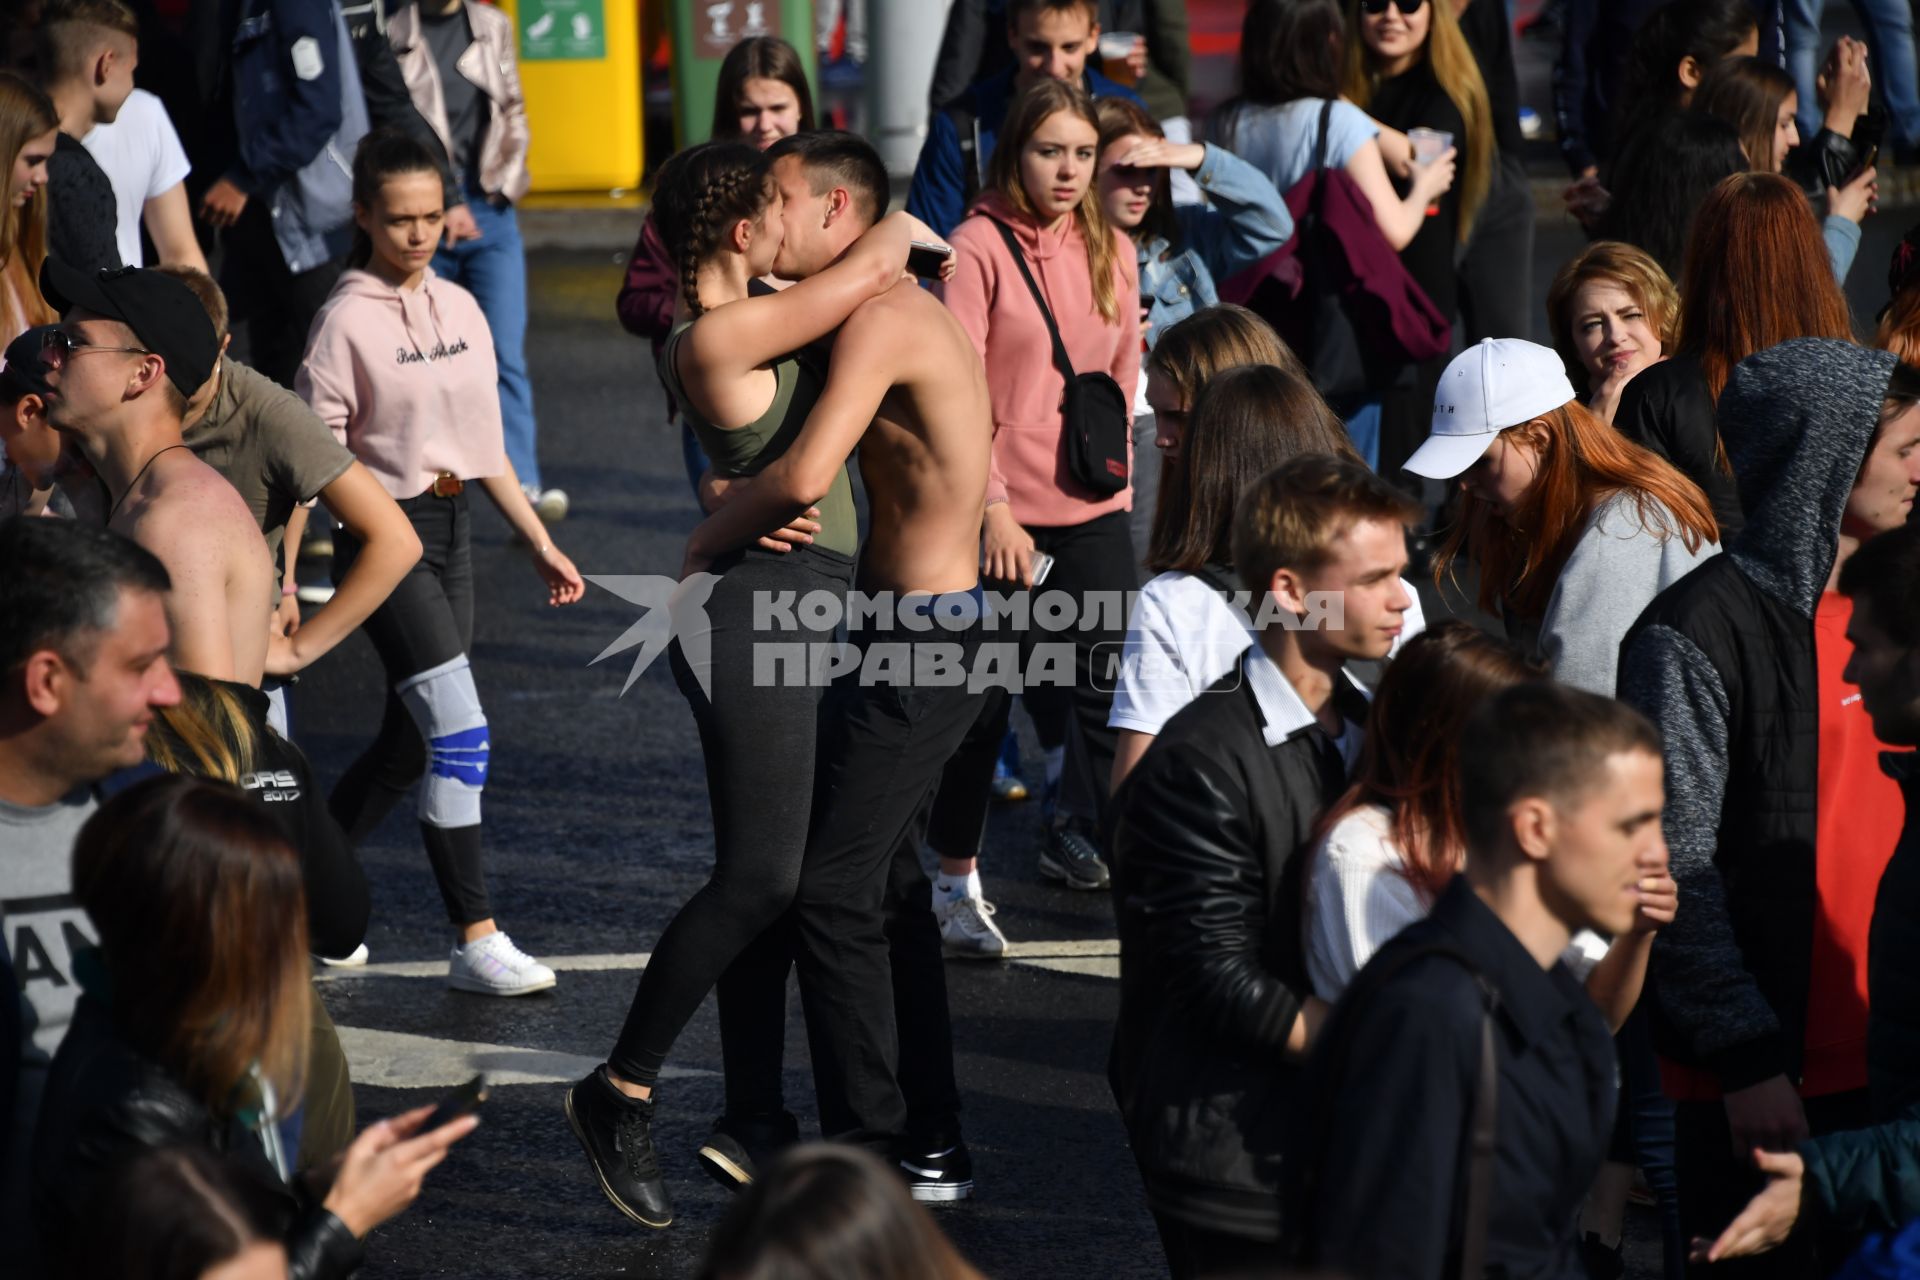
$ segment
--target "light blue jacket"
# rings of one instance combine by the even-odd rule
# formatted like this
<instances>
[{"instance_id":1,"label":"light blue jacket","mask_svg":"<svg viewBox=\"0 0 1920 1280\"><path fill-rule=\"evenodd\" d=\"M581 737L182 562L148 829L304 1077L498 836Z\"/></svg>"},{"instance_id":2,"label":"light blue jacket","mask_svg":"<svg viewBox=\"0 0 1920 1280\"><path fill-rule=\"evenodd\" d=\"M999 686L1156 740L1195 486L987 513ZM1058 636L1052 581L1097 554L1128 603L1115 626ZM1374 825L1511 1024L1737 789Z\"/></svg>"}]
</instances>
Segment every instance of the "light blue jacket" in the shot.
<instances>
[{"instance_id":1,"label":"light blue jacket","mask_svg":"<svg viewBox=\"0 0 1920 1280\"><path fill-rule=\"evenodd\" d=\"M1218 303L1215 281L1230 277L1281 248L1292 237L1295 225L1283 198L1263 172L1227 150L1205 143L1206 157L1194 177L1208 204L1176 206L1174 212L1182 233L1183 245L1168 257L1169 241L1158 236L1140 246L1140 277L1142 297L1151 297L1146 340L1151 347L1165 329L1201 308Z\"/></svg>"}]
</instances>

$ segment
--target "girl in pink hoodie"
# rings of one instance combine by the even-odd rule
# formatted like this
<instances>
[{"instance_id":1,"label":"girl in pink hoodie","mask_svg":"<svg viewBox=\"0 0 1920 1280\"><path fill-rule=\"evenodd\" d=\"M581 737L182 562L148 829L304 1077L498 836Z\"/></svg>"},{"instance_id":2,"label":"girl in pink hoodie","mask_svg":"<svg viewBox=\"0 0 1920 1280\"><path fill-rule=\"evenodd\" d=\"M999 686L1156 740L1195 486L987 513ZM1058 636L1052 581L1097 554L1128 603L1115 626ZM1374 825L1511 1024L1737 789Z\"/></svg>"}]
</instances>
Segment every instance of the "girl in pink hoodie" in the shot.
<instances>
[{"instance_id":1,"label":"girl in pink hoodie","mask_svg":"<svg viewBox=\"0 0 1920 1280\"><path fill-rule=\"evenodd\" d=\"M295 389L406 511L423 545L421 558L363 625L385 668L389 690L380 734L346 772L330 798L331 812L357 844L418 780L420 831L457 938L450 957L449 984L459 990L513 996L555 985L553 972L516 948L494 923L482 861L480 802L489 764L489 735L467 656L472 640L473 593L467 484L477 482L524 541L554 606L578 601L585 588L573 564L551 542L505 456L494 350L489 329L472 294L435 276L429 265L442 233L444 211L441 181L432 157L415 139L385 131L367 136L355 157L353 182L356 234L347 269L315 320ZM332 571L339 589L361 546L341 529Z\"/></svg>"},{"instance_id":2,"label":"girl in pink hoodie","mask_svg":"<svg viewBox=\"0 0 1920 1280\"><path fill-rule=\"evenodd\" d=\"M1081 485L1068 471L1061 409L1066 380L1054 364L1046 323L998 226L1009 228L1052 314L1076 374L1104 371L1132 396L1141 357L1137 253L1124 235L1108 225L1094 183L1100 135L1092 101L1077 85L1048 79L1031 86L1012 106L991 158L988 186L952 236L958 270L943 295L984 360L993 412L994 439L983 534L986 577L1032 588L1036 555L1052 557L1043 592L1069 594L1076 608L1075 623L1064 632L1028 631L1021 643L1071 641L1076 648L1074 687L1027 688L1022 694L1047 754L1048 795L1064 779L1040 855L1041 874L1080 889L1104 889L1107 869L1090 837L1112 767L1115 735L1107 726L1113 684L1094 664L1119 652L1127 624L1119 609L1092 609L1095 593L1128 593L1140 585L1128 524L1132 489L1102 496ZM972 871L970 859L942 859L948 877ZM1070 714L1079 732L1067 733Z\"/></svg>"}]
</instances>

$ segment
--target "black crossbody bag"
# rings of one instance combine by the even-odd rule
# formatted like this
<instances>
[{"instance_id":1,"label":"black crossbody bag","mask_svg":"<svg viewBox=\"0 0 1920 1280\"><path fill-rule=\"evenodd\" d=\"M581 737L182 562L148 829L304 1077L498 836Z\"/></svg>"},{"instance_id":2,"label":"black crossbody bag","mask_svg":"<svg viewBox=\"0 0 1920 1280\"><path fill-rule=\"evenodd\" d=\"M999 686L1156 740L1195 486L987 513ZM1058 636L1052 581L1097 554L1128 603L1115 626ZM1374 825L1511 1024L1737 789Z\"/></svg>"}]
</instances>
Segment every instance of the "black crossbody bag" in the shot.
<instances>
[{"instance_id":1,"label":"black crossbody bag","mask_svg":"<svg viewBox=\"0 0 1920 1280\"><path fill-rule=\"evenodd\" d=\"M1068 472L1082 485L1103 497L1121 492L1129 485L1129 397L1107 372L1075 373L1058 328L1011 229L996 219L990 219L1016 262L1047 327L1052 345L1053 361L1065 380L1061 411Z\"/></svg>"}]
</instances>

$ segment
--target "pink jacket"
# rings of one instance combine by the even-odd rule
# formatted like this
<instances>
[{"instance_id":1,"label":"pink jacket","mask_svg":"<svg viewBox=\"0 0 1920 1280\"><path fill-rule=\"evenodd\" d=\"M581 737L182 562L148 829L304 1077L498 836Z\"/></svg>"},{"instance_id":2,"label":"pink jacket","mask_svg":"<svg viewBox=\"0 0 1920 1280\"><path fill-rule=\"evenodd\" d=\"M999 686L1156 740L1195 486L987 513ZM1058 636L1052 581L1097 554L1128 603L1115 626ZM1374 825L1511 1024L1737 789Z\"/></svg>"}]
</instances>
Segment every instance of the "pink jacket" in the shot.
<instances>
[{"instance_id":1,"label":"pink jacket","mask_svg":"<svg viewBox=\"0 0 1920 1280\"><path fill-rule=\"evenodd\" d=\"M436 277L430 268L417 290L401 290L363 269L345 272L314 321L295 390L396 500L418 496L444 471L466 480L507 474L497 385L497 364L490 331L475 298L460 286Z\"/></svg>"},{"instance_id":2,"label":"pink jacket","mask_svg":"<svg viewBox=\"0 0 1920 1280\"><path fill-rule=\"evenodd\" d=\"M1128 239L1114 230L1119 322L1107 323L1094 306L1085 241L1072 220L1055 233L1020 215L998 194L990 191L975 201L972 214L949 236L957 258L957 276L941 289L945 302L971 338L985 365L994 425L987 500L1007 499L1016 520L1028 527L1076 526L1107 513L1131 509L1132 487L1110 496L1097 496L1073 480L1067 470L1060 412L1065 380L1054 364L1044 321L993 220L1011 227L1054 316L1076 372L1108 371L1132 402L1141 358L1136 251Z\"/></svg>"}]
</instances>

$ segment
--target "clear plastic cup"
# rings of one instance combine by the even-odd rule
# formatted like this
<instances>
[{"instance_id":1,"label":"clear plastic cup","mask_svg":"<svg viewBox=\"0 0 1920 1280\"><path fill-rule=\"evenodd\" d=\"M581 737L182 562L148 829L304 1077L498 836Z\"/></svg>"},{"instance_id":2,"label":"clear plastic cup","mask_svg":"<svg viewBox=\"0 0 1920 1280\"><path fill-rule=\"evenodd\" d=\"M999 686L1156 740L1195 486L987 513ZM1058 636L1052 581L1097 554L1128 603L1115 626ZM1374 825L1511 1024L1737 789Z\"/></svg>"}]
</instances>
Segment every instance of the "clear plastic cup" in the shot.
<instances>
[{"instance_id":1,"label":"clear plastic cup","mask_svg":"<svg viewBox=\"0 0 1920 1280\"><path fill-rule=\"evenodd\" d=\"M1138 33L1123 31L1103 32L1098 41L1098 50L1102 65L1101 70L1106 77L1121 85L1131 87L1136 84L1137 77L1128 59L1141 37Z\"/></svg>"},{"instance_id":2,"label":"clear plastic cup","mask_svg":"<svg viewBox=\"0 0 1920 1280\"><path fill-rule=\"evenodd\" d=\"M1417 127L1407 131L1407 136L1412 145L1414 163L1423 166L1432 163L1453 146L1453 134L1448 131Z\"/></svg>"}]
</instances>

